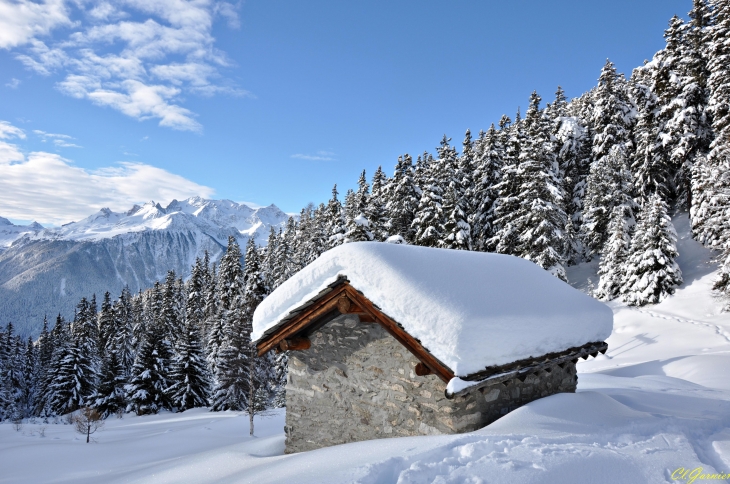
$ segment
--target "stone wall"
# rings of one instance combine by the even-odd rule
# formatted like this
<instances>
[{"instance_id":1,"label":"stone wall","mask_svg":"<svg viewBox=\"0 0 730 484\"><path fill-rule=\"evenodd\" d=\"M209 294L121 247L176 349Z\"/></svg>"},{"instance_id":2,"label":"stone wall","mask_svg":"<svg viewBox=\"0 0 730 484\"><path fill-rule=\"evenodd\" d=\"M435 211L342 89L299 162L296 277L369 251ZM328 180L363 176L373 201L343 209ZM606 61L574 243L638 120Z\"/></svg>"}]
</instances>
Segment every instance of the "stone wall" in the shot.
<instances>
[{"instance_id":1,"label":"stone wall","mask_svg":"<svg viewBox=\"0 0 730 484\"><path fill-rule=\"evenodd\" d=\"M286 453L294 453L349 442L389 437L459 433L478 429L525 403L554 393L575 391L577 379L574 365L568 363L564 369L556 366L538 376L531 375L523 382L516 380L482 389L462 397L447 399L444 394L445 384L436 375L417 376L414 370L418 360L377 323L361 323L355 315L342 315L309 335L312 344L310 350L290 352L286 399Z\"/></svg>"}]
</instances>

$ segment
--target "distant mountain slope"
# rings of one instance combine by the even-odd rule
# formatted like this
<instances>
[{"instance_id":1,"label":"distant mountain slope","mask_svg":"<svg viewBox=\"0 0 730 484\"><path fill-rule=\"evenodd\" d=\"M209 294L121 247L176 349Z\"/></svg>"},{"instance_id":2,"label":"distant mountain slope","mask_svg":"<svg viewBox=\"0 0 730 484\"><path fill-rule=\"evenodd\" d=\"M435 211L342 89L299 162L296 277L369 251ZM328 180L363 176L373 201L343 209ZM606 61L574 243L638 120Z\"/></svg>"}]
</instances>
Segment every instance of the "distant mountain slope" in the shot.
<instances>
[{"instance_id":1,"label":"distant mountain slope","mask_svg":"<svg viewBox=\"0 0 730 484\"><path fill-rule=\"evenodd\" d=\"M188 275L193 261L207 249L213 261L223 254L229 234L235 236L243 246L252 235L260 245L265 243L270 227L282 227L289 216L273 205L256 209L227 200L207 200L195 197L182 201L174 201L164 208L153 202L134 207L126 213L117 213L105 208L83 220L55 228L43 229L40 225L18 226L0 218L0 303L0 325L12 321L21 333L35 335L40 329L44 314L53 319L59 313L72 318L74 308L81 297L96 293L99 299L107 289L116 297L126 284L134 292L151 286L171 269L184 276Z\"/></svg>"}]
</instances>

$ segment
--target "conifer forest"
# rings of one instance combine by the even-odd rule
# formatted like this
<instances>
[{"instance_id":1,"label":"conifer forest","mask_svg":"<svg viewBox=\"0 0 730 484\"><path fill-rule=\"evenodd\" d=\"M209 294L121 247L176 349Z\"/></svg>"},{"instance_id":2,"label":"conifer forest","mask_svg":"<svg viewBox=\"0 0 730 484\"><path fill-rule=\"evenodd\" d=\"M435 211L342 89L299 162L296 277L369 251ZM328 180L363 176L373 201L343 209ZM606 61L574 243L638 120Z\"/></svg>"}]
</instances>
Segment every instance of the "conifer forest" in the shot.
<instances>
[{"instance_id":1,"label":"conifer forest","mask_svg":"<svg viewBox=\"0 0 730 484\"><path fill-rule=\"evenodd\" d=\"M252 413L284 405L287 352L257 356L250 339L254 311L265 296L328 249L343 243L370 241L500 253L526 258L565 281L565 267L599 259L599 278L592 294L603 301L619 298L634 307L656 303L671 295L683 279L677 263L676 237L670 216L688 211L695 240L716 251L723 264L714 288L724 297L730 295L730 0L694 0L688 21L673 17L664 35L666 47L626 77L607 59L593 89L569 101L561 88L547 101L533 91L523 112L505 116L478 133L467 132L459 143L444 135L434 152L399 156L392 177L379 167L369 179L363 170L354 189L339 194L336 185L328 202L308 205L281 230L271 232L266 245L258 248L252 238L243 249L230 237L225 255L216 264L207 257L197 260L187 281L170 272L151 289L137 293L90 295L78 302L73 320L50 314L37 341L20 337L9 323L0 334L0 421L36 417L50 419L89 406L106 417L129 411L145 414L202 407L218 410L247 410Z\"/></svg>"}]
</instances>

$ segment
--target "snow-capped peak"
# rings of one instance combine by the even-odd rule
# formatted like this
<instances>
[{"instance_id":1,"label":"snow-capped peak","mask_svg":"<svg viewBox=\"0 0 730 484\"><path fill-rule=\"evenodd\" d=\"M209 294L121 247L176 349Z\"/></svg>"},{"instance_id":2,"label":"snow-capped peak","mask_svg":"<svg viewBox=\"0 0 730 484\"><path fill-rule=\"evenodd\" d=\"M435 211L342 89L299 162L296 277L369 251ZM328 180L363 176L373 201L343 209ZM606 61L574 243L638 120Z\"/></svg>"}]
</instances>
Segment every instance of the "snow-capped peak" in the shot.
<instances>
[{"instance_id":1,"label":"snow-capped peak","mask_svg":"<svg viewBox=\"0 0 730 484\"><path fill-rule=\"evenodd\" d=\"M228 200L211 200L198 197L192 197L182 201L174 200L165 207L154 201L150 201L142 205L135 205L125 212L115 212L106 207L80 221L66 224L60 227L44 229L40 224L34 223L26 227L15 226L5 218L0 218L0 227L9 227L13 229L0 236L0 246L8 246L15 240L25 235L32 240L43 239L90 241L103 239L146 231L204 232L225 245L228 235L255 236L258 243L264 243L270 226L283 226L289 216L274 205L257 209Z\"/></svg>"}]
</instances>

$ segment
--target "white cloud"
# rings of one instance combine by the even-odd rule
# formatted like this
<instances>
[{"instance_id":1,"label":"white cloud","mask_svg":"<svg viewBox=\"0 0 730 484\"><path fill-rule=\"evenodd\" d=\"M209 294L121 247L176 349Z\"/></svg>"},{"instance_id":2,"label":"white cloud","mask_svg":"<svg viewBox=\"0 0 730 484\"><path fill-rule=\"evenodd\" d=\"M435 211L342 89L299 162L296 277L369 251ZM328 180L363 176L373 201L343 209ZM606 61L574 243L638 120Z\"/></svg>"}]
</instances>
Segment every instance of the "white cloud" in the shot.
<instances>
[{"instance_id":1,"label":"white cloud","mask_svg":"<svg viewBox=\"0 0 730 484\"><path fill-rule=\"evenodd\" d=\"M45 0L41 2L36 2L28 0L0 0L0 48L5 49L13 48L27 43L38 36L46 35L59 26L72 25L65 0Z\"/></svg>"},{"instance_id":2,"label":"white cloud","mask_svg":"<svg viewBox=\"0 0 730 484\"><path fill-rule=\"evenodd\" d=\"M295 154L290 156L293 158L306 160L313 161L335 161L336 154L332 152L328 151L317 151L315 155L303 154Z\"/></svg>"},{"instance_id":3,"label":"white cloud","mask_svg":"<svg viewBox=\"0 0 730 484\"><path fill-rule=\"evenodd\" d=\"M0 121L0 139L9 139L16 138L25 139L26 135L22 129L16 127L5 121Z\"/></svg>"},{"instance_id":4,"label":"white cloud","mask_svg":"<svg viewBox=\"0 0 730 484\"><path fill-rule=\"evenodd\" d=\"M215 0L129 0L93 2L86 0L67 0L79 10L79 19L69 18L61 0L54 0L54 4L63 11L68 24L76 22L74 31L63 38L52 40L38 38L61 24L60 20L46 28L32 30L23 37L16 34L14 43L0 44L6 48L22 46L15 55L27 68L46 76L59 71L65 78L56 85L62 93L115 109L138 120L157 119L160 125L180 130L199 131L203 128L195 119L195 114L180 105L184 94L191 93L209 96L219 94L245 96L251 94L233 85L221 75L220 70L230 65L225 54L216 48L212 30L215 17L223 17L234 28L238 24L237 5Z\"/></svg>"},{"instance_id":5,"label":"white cloud","mask_svg":"<svg viewBox=\"0 0 730 484\"><path fill-rule=\"evenodd\" d=\"M4 85L12 89L16 89L19 86L21 82L20 80L16 78L12 78L9 82Z\"/></svg>"},{"instance_id":6,"label":"white cloud","mask_svg":"<svg viewBox=\"0 0 730 484\"><path fill-rule=\"evenodd\" d=\"M213 189L203 186L160 168L141 163L120 162L117 166L90 171L74 166L72 162L56 154L44 152L31 152L25 157L17 145L4 141L0 142L0 216L21 220L36 220L41 223L58 224L80 219L101 208L108 207L116 211L128 210L133 204L154 200L165 204L175 198L179 199L194 196L211 197L214 193ZM0 121L0 139L25 138L24 132L8 123ZM65 134L48 138L65 142Z\"/></svg>"}]
</instances>

